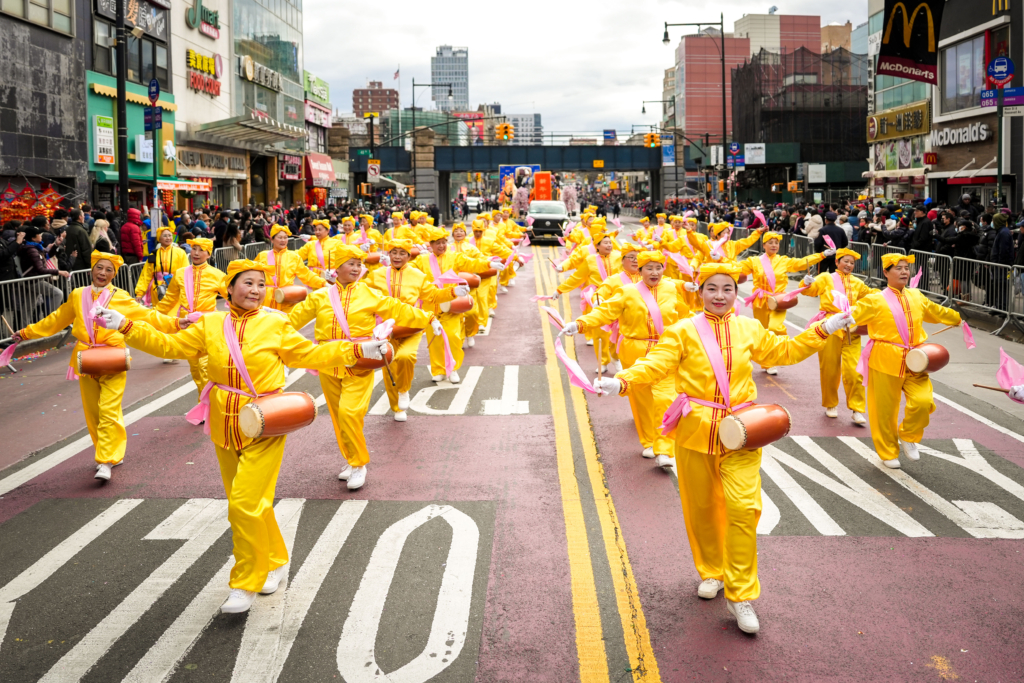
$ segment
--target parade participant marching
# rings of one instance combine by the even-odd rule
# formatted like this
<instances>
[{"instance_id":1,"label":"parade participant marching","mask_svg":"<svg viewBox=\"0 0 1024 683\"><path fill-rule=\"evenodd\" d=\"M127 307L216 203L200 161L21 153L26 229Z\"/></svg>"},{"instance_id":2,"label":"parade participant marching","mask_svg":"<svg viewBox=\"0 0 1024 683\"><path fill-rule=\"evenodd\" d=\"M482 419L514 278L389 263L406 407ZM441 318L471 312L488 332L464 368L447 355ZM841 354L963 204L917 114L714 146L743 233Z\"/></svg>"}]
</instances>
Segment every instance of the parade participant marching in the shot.
<instances>
[{"instance_id":1,"label":"parade participant marching","mask_svg":"<svg viewBox=\"0 0 1024 683\"><path fill-rule=\"evenodd\" d=\"M486 309L485 304L481 302L481 294L485 291L483 278L481 278L481 285L471 289L470 295L473 299L474 305L472 310L463 315L463 337L465 341L465 346L471 348L475 346L474 338L486 323ZM467 232L464 223L458 222L453 225L452 234L453 242L450 246L451 252L462 254L470 258L487 260L486 256L474 246L475 239L471 242L467 237Z\"/></svg>"},{"instance_id":2,"label":"parade participant marching","mask_svg":"<svg viewBox=\"0 0 1024 683\"><path fill-rule=\"evenodd\" d=\"M286 225L274 225L271 229L271 238L272 250L258 253L254 261L271 266L270 279L266 287L265 306L288 314L296 304L284 302L280 303L275 300L274 291L278 288L293 285L296 277L309 288L318 289L325 287L330 279L321 277L309 269L297 251L288 251L288 238L292 235Z\"/></svg>"},{"instance_id":3,"label":"parade participant marching","mask_svg":"<svg viewBox=\"0 0 1024 683\"><path fill-rule=\"evenodd\" d=\"M641 223L643 227L635 232L633 238L639 243L644 245L653 247L655 244L663 241L663 236L669 227L666 223L667 218L667 214L659 212L656 216L656 223L653 227L649 225L649 220L641 219Z\"/></svg>"},{"instance_id":4,"label":"parade participant marching","mask_svg":"<svg viewBox=\"0 0 1024 683\"><path fill-rule=\"evenodd\" d=\"M923 327L924 322L961 326L963 322L958 311L934 303L918 290L908 286L914 256L895 253L882 255L882 264L887 286L884 290L864 296L851 310L857 325L866 325L870 339L863 351L857 370L866 380L868 417L876 453L887 467L895 469L901 467L898 458L901 449L910 460L919 460L918 444L935 408L929 374L910 372L906 363L908 352L924 343L929 338ZM902 396L907 398L903 421L897 424ZM970 339L969 331L965 326L965 340ZM973 348L973 339L969 340L967 348Z\"/></svg>"},{"instance_id":5,"label":"parade participant marching","mask_svg":"<svg viewBox=\"0 0 1024 683\"><path fill-rule=\"evenodd\" d=\"M156 250L148 256L136 286L135 295L138 302L144 305L153 305L161 298L168 284L178 270L188 265L189 260L186 252L173 243L174 233L168 228L161 228L158 235L159 245Z\"/></svg>"},{"instance_id":6,"label":"parade participant marching","mask_svg":"<svg viewBox=\"0 0 1024 683\"><path fill-rule=\"evenodd\" d=\"M613 239L609 236L598 236L595 254L587 256L567 279L558 285L555 291L556 297L581 287L581 308L584 314L600 303L599 299L595 300L597 289L608 277L618 273L621 268L621 253L614 250ZM600 342L600 355L597 360L599 373L604 372L604 368L610 363L615 352L610 341L610 333L599 326L592 328L588 327L585 334L588 346Z\"/></svg>"},{"instance_id":7,"label":"parade participant marching","mask_svg":"<svg viewBox=\"0 0 1024 683\"><path fill-rule=\"evenodd\" d=\"M627 369L649 354L669 326L691 314L683 295L682 282L663 278L665 257L661 252L647 251L638 253L631 251L623 263L633 259L640 266L640 282L622 285L617 296L602 302L597 308L567 324L559 334L584 333L588 330L618 322L618 354L623 368ZM662 417L676 396L674 380L667 375L655 384L636 384L629 396L630 404L642 450L642 457L656 459L656 465L668 471L674 462L674 444L672 438L662 433L659 427ZM611 275L611 280L620 278Z\"/></svg>"},{"instance_id":8,"label":"parade participant marching","mask_svg":"<svg viewBox=\"0 0 1024 683\"><path fill-rule=\"evenodd\" d=\"M513 252L512 248L498 241L493 229L487 227L487 221L475 220L472 225L474 235L472 243L484 256L492 260L492 269L504 271L504 264ZM484 290L480 294L484 304L484 310L477 314L482 321L485 316L496 317L497 299L498 275L482 278L480 289Z\"/></svg>"},{"instance_id":9,"label":"parade participant marching","mask_svg":"<svg viewBox=\"0 0 1024 683\"><path fill-rule=\"evenodd\" d=\"M331 248L340 237L330 237L330 223L325 220L314 220L312 224L314 232L313 238L306 242L296 253L307 264L308 270L322 278L326 272L332 269L333 265L330 261ZM347 220L351 225L352 219L347 217L342 220L342 226Z\"/></svg>"},{"instance_id":10,"label":"parade participant marching","mask_svg":"<svg viewBox=\"0 0 1024 683\"><path fill-rule=\"evenodd\" d=\"M360 279L366 253L357 247L340 244L334 246L333 260L338 263L336 284L316 291L294 307L288 318L298 331L315 318L314 336L318 343L346 339L352 341L369 340L378 321L394 320L396 326L421 329L429 325L440 331L440 325L432 315L394 298L384 296ZM338 478L346 482L349 490L356 490L365 483L370 457L363 431L364 417L368 409L374 383L372 370L350 368L319 372L319 378L331 416L339 449L347 463Z\"/></svg>"},{"instance_id":11,"label":"parade participant marching","mask_svg":"<svg viewBox=\"0 0 1024 683\"><path fill-rule=\"evenodd\" d=\"M213 251L213 241L206 238L195 238L186 242L191 246L190 265L179 270L169 284L166 294L155 307L158 312L167 315L194 320L203 315L215 311L218 296L227 299L225 273L207 263ZM190 372L200 394L208 382L207 357L203 356L197 359L189 359Z\"/></svg>"},{"instance_id":12,"label":"parade participant marching","mask_svg":"<svg viewBox=\"0 0 1024 683\"><path fill-rule=\"evenodd\" d=\"M687 239L692 248L701 254L702 262L713 262L736 261L739 255L756 243L767 229L765 224L751 231L747 237L736 240L729 240L732 226L727 222L709 224L710 239L695 231L687 231Z\"/></svg>"},{"instance_id":13,"label":"parade participant marching","mask_svg":"<svg viewBox=\"0 0 1024 683\"><path fill-rule=\"evenodd\" d=\"M78 380L86 423L95 449L96 479L107 480L111 479L111 468L122 464L128 439L121 410L127 376L127 363L117 371L96 375L76 374L79 353L100 347L125 348L124 337L113 328L104 329L92 312L95 304L116 310L129 319L147 321L162 331L174 332L189 325L189 319L171 317L141 306L126 292L111 285L123 261L119 256L94 250L91 257L91 285L73 290L66 302L40 322L28 326L12 336L14 342L45 337L56 334L71 325L73 335L78 341L72 352L66 379Z\"/></svg>"},{"instance_id":14,"label":"parade participant marching","mask_svg":"<svg viewBox=\"0 0 1024 683\"><path fill-rule=\"evenodd\" d=\"M835 253L835 249L828 249L821 253L813 254L801 259L795 259L777 254L783 237L780 233L764 232L762 236L765 252L757 256L752 256L740 262L743 274L753 276L753 294L744 300L744 304L753 306L754 317L768 330L776 335L787 336L785 324L786 310L780 307L773 310L769 307L769 299L776 294L784 294L787 288L788 274L802 271ZM777 375L777 369L772 366L764 366L765 371L770 375Z\"/></svg>"},{"instance_id":15,"label":"parade participant marching","mask_svg":"<svg viewBox=\"0 0 1024 683\"><path fill-rule=\"evenodd\" d=\"M671 376L678 396L664 417L663 425L669 436L674 437L680 496L691 551L701 580L697 596L711 600L724 586L728 609L743 632L758 633L760 624L750 602L759 596L756 528L761 512L760 449L726 450L718 439L723 418L755 402L757 394L751 371L753 361L771 367L798 363L823 347L829 335L853 321L848 314L837 314L792 339L772 334L755 320L734 314L740 267L735 263L703 264L699 273L703 312L667 327L658 344L644 357L612 378L595 379L595 389L623 396L632 395L638 385L653 385Z\"/></svg>"},{"instance_id":16,"label":"parade participant marching","mask_svg":"<svg viewBox=\"0 0 1024 683\"><path fill-rule=\"evenodd\" d=\"M458 372L464 357L463 347L463 313L447 310L441 301L432 303L432 311L439 321L447 337L447 345L432 331L426 332L431 365L431 375L434 382L447 378L452 384L460 383ZM428 240L429 252L418 256L411 264L439 284L443 273L454 272L483 273L493 267L486 257L473 258L463 253L449 250L447 231L443 227L431 227L423 233ZM463 283L456 286L458 297L469 296L470 288ZM454 360L455 369L450 372L446 371L446 348Z\"/></svg>"},{"instance_id":17,"label":"parade participant marching","mask_svg":"<svg viewBox=\"0 0 1024 683\"><path fill-rule=\"evenodd\" d=\"M839 388L841 380L845 391L847 408L852 411L852 420L855 425L864 426L868 423L865 417L866 408L863 380L857 370L861 349L861 337L854 330L847 335L832 335L819 354L819 366L822 401L826 416L830 418L838 418ZM877 291L870 288L852 274L860 254L848 248L841 248L836 251L837 272L831 273L822 273L816 277L809 274L802 281L807 288L801 293L805 296L820 297L820 312L810 321L810 325L832 313L847 311L865 297Z\"/></svg>"},{"instance_id":18,"label":"parade participant marching","mask_svg":"<svg viewBox=\"0 0 1024 683\"><path fill-rule=\"evenodd\" d=\"M273 594L287 574L288 552L272 507L286 440L285 435L252 439L242 434L238 413L254 399L278 393L285 387L284 366L323 370L354 365L359 357L380 358L383 342L371 341L358 345L345 341L315 345L293 329L284 315L263 309L267 276L274 268L248 260L231 261L227 269L229 311L208 313L187 330L177 335L162 334L149 326L127 320L116 310L100 311L110 328L120 330L129 345L150 353L194 360L202 356L210 357L210 379L201 409L206 415L206 431L213 441L227 499L235 562L229 577L230 594L221 607L222 613L240 613L249 610L257 594Z\"/></svg>"},{"instance_id":19,"label":"parade participant marching","mask_svg":"<svg viewBox=\"0 0 1024 683\"><path fill-rule=\"evenodd\" d=\"M389 245L388 254L382 258L382 267L370 273L366 279L368 285L385 296L396 299L413 307L432 307L436 304L450 301L464 291L468 294L468 286L463 289L450 285L443 288L437 287L425 273L410 264L413 245L410 240L394 240ZM390 367L394 382L384 381L395 421L402 422L407 420L407 411L410 401L409 391L413 380L418 349L424 330L419 330L405 337L393 339L394 355Z\"/></svg>"}]
</instances>

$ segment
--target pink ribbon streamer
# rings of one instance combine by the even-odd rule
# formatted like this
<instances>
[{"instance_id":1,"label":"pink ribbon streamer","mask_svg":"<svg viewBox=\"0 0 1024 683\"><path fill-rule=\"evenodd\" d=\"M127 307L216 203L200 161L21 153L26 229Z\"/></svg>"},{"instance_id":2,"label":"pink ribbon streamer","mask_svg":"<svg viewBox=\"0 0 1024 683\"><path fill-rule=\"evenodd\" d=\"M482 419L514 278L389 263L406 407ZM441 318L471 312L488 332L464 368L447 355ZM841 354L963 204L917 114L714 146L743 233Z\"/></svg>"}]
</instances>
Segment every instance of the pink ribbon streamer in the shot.
<instances>
[{"instance_id":1,"label":"pink ribbon streamer","mask_svg":"<svg viewBox=\"0 0 1024 683\"><path fill-rule=\"evenodd\" d=\"M819 310L810 320L807 325L805 329L809 329L814 326L814 324L824 319L828 316L827 312L823 310Z\"/></svg>"},{"instance_id":2,"label":"pink ribbon streamer","mask_svg":"<svg viewBox=\"0 0 1024 683\"><path fill-rule=\"evenodd\" d=\"M549 318L549 322L557 328L559 332L565 327L565 323L558 311L548 306L542 306L542 310L545 311Z\"/></svg>"},{"instance_id":3,"label":"pink ribbon streamer","mask_svg":"<svg viewBox=\"0 0 1024 683\"><path fill-rule=\"evenodd\" d=\"M675 263L680 272L687 276L692 278L694 275L693 269L687 260L683 257L667 250L663 250L664 255Z\"/></svg>"},{"instance_id":4,"label":"pink ribbon streamer","mask_svg":"<svg viewBox=\"0 0 1024 683\"><path fill-rule=\"evenodd\" d=\"M590 285L581 290L581 297L584 302L591 308L596 308L593 297L597 290L596 286Z\"/></svg>"},{"instance_id":5,"label":"pink ribbon streamer","mask_svg":"<svg viewBox=\"0 0 1024 683\"><path fill-rule=\"evenodd\" d=\"M976 345L974 339L973 334L965 320L963 321L961 326L963 331L963 337L965 345L968 350L974 349Z\"/></svg>"},{"instance_id":6,"label":"pink ribbon streamer","mask_svg":"<svg viewBox=\"0 0 1024 683\"><path fill-rule=\"evenodd\" d=\"M536 303L534 302L545 300L554 300L557 298L553 295L535 295L531 297L530 301Z\"/></svg>"},{"instance_id":7,"label":"pink ribbon streamer","mask_svg":"<svg viewBox=\"0 0 1024 683\"><path fill-rule=\"evenodd\" d=\"M450 284L467 284L466 280L460 277L452 270L448 270L443 274L435 278L435 284L439 287Z\"/></svg>"},{"instance_id":8,"label":"pink ribbon streamer","mask_svg":"<svg viewBox=\"0 0 1024 683\"><path fill-rule=\"evenodd\" d=\"M442 326L441 335L443 341L444 351L444 362L446 375L451 375L456 369L456 362L451 351L451 349L448 336Z\"/></svg>"},{"instance_id":9,"label":"pink ribbon streamer","mask_svg":"<svg viewBox=\"0 0 1024 683\"><path fill-rule=\"evenodd\" d=\"M570 384L585 391L596 395L597 391L588 380L586 374L576 361L572 360L566 353L561 343L561 339L556 337L554 341L555 354L559 361L565 366Z\"/></svg>"},{"instance_id":10,"label":"pink ribbon streamer","mask_svg":"<svg viewBox=\"0 0 1024 683\"><path fill-rule=\"evenodd\" d=\"M561 246L565 247L565 241L563 237L560 236L556 237L556 238Z\"/></svg>"},{"instance_id":11,"label":"pink ribbon streamer","mask_svg":"<svg viewBox=\"0 0 1024 683\"><path fill-rule=\"evenodd\" d=\"M616 218L612 218L612 222L617 228L621 230L622 226L620 219Z\"/></svg>"},{"instance_id":12,"label":"pink ribbon streamer","mask_svg":"<svg viewBox=\"0 0 1024 683\"><path fill-rule=\"evenodd\" d=\"M7 367L10 363L14 356L17 345L18 344L12 343L0 354L0 367Z\"/></svg>"},{"instance_id":13,"label":"pink ribbon streamer","mask_svg":"<svg viewBox=\"0 0 1024 683\"><path fill-rule=\"evenodd\" d=\"M760 210L754 210L753 214L755 217L755 221L750 225L750 229L756 229L758 221L762 225L767 228L768 226L767 222L763 214Z\"/></svg>"},{"instance_id":14,"label":"pink ribbon streamer","mask_svg":"<svg viewBox=\"0 0 1024 683\"><path fill-rule=\"evenodd\" d=\"M827 246L831 249L837 249L836 245L830 236L826 235L822 235L823 239Z\"/></svg>"},{"instance_id":15,"label":"pink ribbon streamer","mask_svg":"<svg viewBox=\"0 0 1024 683\"><path fill-rule=\"evenodd\" d=\"M532 217L526 217L526 222L528 226L532 226L536 220Z\"/></svg>"},{"instance_id":16,"label":"pink ribbon streamer","mask_svg":"<svg viewBox=\"0 0 1024 683\"><path fill-rule=\"evenodd\" d=\"M908 286L912 288L918 288L918 286L923 274L923 269L919 268L917 273L912 277Z\"/></svg>"},{"instance_id":17,"label":"pink ribbon streamer","mask_svg":"<svg viewBox=\"0 0 1024 683\"><path fill-rule=\"evenodd\" d=\"M1005 352L1001 346L1000 351L1000 364L996 376L999 386L1004 389L1009 390L1024 383L1024 367L1008 355ZM1016 400L1011 397L1011 401L1024 404L1024 401ZM0 358L0 365L3 365L2 358Z\"/></svg>"}]
</instances>

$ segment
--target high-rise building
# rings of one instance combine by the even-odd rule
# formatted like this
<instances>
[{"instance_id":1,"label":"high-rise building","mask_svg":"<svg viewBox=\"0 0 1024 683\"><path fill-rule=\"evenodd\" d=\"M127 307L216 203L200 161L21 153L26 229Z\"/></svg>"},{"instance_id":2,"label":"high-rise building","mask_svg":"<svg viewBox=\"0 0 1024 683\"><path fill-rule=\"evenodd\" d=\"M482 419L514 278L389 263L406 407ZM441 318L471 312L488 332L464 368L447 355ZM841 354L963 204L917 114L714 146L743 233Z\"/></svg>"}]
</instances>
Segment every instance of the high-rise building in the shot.
<instances>
[{"instance_id":1,"label":"high-rise building","mask_svg":"<svg viewBox=\"0 0 1024 683\"><path fill-rule=\"evenodd\" d=\"M357 117L361 117L368 112L375 112L380 113L393 109L397 109L399 104L399 94L397 90L390 88L384 88L381 81L368 81L366 88L353 90L352 97L352 109Z\"/></svg>"},{"instance_id":2,"label":"high-rise building","mask_svg":"<svg viewBox=\"0 0 1024 683\"><path fill-rule=\"evenodd\" d=\"M436 48L436 54L431 59L431 65L432 99L439 110L446 111L466 111L469 107L468 84L468 48L444 45ZM450 85L453 98L448 99Z\"/></svg>"},{"instance_id":3,"label":"high-rise building","mask_svg":"<svg viewBox=\"0 0 1024 683\"><path fill-rule=\"evenodd\" d=\"M716 139L721 141L723 104L722 99L723 79L720 53L721 35L717 29L708 29L700 33L683 36L676 48L675 57L675 126L685 132L710 133L712 141ZM725 106L727 135L731 128L731 70L745 62L750 56L750 40L745 37L735 37L732 33L724 36L725 52ZM817 46L820 36L813 43Z\"/></svg>"},{"instance_id":4,"label":"high-rise building","mask_svg":"<svg viewBox=\"0 0 1024 683\"><path fill-rule=\"evenodd\" d=\"M851 50L851 36L853 29L851 21L847 21L844 25L834 22L821 27L821 53L824 54L840 48Z\"/></svg>"},{"instance_id":5,"label":"high-rise building","mask_svg":"<svg viewBox=\"0 0 1024 683\"><path fill-rule=\"evenodd\" d=\"M665 70L663 80L661 128L666 129L675 127L675 67L671 67Z\"/></svg>"},{"instance_id":6,"label":"high-rise building","mask_svg":"<svg viewBox=\"0 0 1024 683\"><path fill-rule=\"evenodd\" d=\"M806 15L749 14L734 22L734 37L749 39L750 55L755 55L763 49L775 53L791 53L802 47L820 54L824 34L819 16ZM845 47L849 48L848 42Z\"/></svg>"},{"instance_id":7,"label":"high-rise building","mask_svg":"<svg viewBox=\"0 0 1024 683\"><path fill-rule=\"evenodd\" d=\"M514 126L514 138L511 145L518 146L530 146L541 145L543 140L543 128L541 124L541 114L507 114L506 121Z\"/></svg>"}]
</instances>

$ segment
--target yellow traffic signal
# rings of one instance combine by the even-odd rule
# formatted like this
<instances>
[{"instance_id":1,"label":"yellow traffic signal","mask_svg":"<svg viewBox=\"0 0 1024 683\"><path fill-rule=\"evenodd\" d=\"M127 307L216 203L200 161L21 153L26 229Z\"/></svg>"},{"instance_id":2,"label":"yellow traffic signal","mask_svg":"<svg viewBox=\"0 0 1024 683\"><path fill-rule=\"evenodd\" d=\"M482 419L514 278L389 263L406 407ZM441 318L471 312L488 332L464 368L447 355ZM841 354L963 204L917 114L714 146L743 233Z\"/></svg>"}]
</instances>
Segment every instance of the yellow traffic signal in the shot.
<instances>
[{"instance_id":1,"label":"yellow traffic signal","mask_svg":"<svg viewBox=\"0 0 1024 683\"><path fill-rule=\"evenodd\" d=\"M659 147L661 144L660 139L660 135L656 133L652 135L652 142L651 147Z\"/></svg>"},{"instance_id":2,"label":"yellow traffic signal","mask_svg":"<svg viewBox=\"0 0 1024 683\"><path fill-rule=\"evenodd\" d=\"M515 132L514 125L510 124L505 124L506 133L506 137L505 139L510 141L514 139Z\"/></svg>"},{"instance_id":3,"label":"yellow traffic signal","mask_svg":"<svg viewBox=\"0 0 1024 683\"><path fill-rule=\"evenodd\" d=\"M504 123L497 125L495 131L496 139L504 141L511 141L514 137L514 129L511 124Z\"/></svg>"},{"instance_id":4,"label":"yellow traffic signal","mask_svg":"<svg viewBox=\"0 0 1024 683\"><path fill-rule=\"evenodd\" d=\"M652 138L653 138L652 134L648 133L644 135L644 141L643 143L645 147L652 147Z\"/></svg>"}]
</instances>

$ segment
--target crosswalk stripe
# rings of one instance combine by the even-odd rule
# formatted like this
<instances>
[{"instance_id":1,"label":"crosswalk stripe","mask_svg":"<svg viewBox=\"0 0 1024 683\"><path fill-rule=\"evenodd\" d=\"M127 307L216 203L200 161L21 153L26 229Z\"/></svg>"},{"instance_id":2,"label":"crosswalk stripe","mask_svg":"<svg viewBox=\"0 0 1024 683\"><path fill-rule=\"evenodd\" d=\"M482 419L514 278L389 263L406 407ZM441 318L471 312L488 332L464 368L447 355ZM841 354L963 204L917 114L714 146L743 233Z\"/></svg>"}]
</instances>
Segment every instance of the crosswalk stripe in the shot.
<instances>
[{"instance_id":1,"label":"crosswalk stripe","mask_svg":"<svg viewBox=\"0 0 1024 683\"><path fill-rule=\"evenodd\" d=\"M775 459L774 455L779 452L777 448L770 446L763 448L761 468L790 500L820 534L828 536L840 536L847 535L845 531Z\"/></svg>"}]
</instances>

